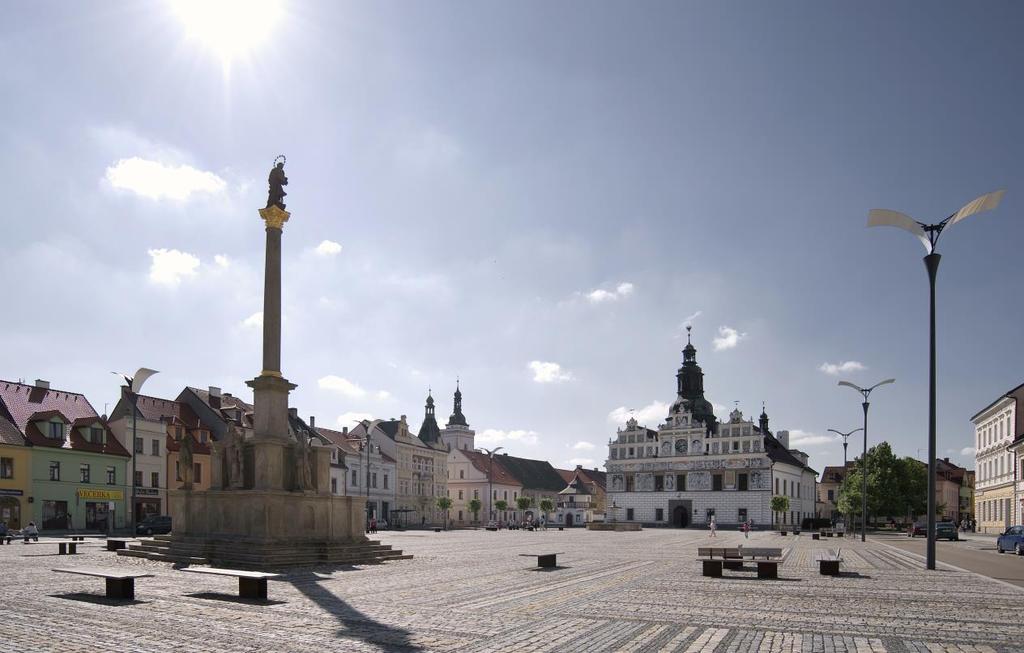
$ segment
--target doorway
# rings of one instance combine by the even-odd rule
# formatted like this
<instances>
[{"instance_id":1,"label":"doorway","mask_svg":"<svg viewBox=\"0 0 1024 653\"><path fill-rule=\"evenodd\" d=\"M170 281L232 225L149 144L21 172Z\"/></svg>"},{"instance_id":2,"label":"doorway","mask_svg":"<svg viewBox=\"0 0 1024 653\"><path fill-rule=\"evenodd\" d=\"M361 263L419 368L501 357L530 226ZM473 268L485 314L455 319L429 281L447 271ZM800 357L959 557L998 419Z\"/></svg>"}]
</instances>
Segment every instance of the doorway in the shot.
<instances>
[{"instance_id":1,"label":"doorway","mask_svg":"<svg viewBox=\"0 0 1024 653\"><path fill-rule=\"evenodd\" d=\"M678 528L686 528L690 524L689 515L689 510L683 506L677 506L673 512L673 525Z\"/></svg>"},{"instance_id":2,"label":"doorway","mask_svg":"<svg viewBox=\"0 0 1024 653\"><path fill-rule=\"evenodd\" d=\"M573 524L573 515L570 513L566 513L565 516L565 526L570 528Z\"/></svg>"}]
</instances>

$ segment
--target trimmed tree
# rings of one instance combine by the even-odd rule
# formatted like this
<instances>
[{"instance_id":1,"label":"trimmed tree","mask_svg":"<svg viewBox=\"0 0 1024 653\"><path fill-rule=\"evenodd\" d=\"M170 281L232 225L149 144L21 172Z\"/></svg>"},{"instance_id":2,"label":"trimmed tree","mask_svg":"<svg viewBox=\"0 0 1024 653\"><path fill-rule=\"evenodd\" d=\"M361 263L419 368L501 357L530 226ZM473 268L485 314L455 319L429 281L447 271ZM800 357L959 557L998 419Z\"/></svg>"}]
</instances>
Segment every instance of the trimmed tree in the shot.
<instances>
[{"instance_id":1,"label":"trimmed tree","mask_svg":"<svg viewBox=\"0 0 1024 653\"><path fill-rule=\"evenodd\" d=\"M775 496L771 498L770 507L773 513L777 525L782 526L779 523L778 514L786 512L789 510L789 498L785 496Z\"/></svg>"},{"instance_id":2,"label":"trimmed tree","mask_svg":"<svg viewBox=\"0 0 1024 653\"><path fill-rule=\"evenodd\" d=\"M452 505L452 500L448 497L444 496L438 498L436 503L439 509L444 512L445 516L445 527L446 529L449 521L449 511Z\"/></svg>"},{"instance_id":3,"label":"trimmed tree","mask_svg":"<svg viewBox=\"0 0 1024 653\"><path fill-rule=\"evenodd\" d=\"M495 509L499 512L505 512L508 508L508 502L505 500L498 500L494 502Z\"/></svg>"},{"instance_id":4,"label":"trimmed tree","mask_svg":"<svg viewBox=\"0 0 1024 653\"><path fill-rule=\"evenodd\" d=\"M519 509L523 514L521 521L525 521L525 511L529 509L533 504L533 498L528 496L521 496L516 499L516 504Z\"/></svg>"},{"instance_id":5,"label":"trimmed tree","mask_svg":"<svg viewBox=\"0 0 1024 653\"><path fill-rule=\"evenodd\" d=\"M549 513L554 509L554 503L550 498L546 497L540 500L539 506L540 510L544 513L545 518L545 522L550 521L550 517Z\"/></svg>"},{"instance_id":6,"label":"trimmed tree","mask_svg":"<svg viewBox=\"0 0 1024 653\"><path fill-rule=\"evenodd\" d=\"M474 521L479 521L478 514L482 507L481 499L473 498L468 503L468 509L473 513L474 517Z\"/></svg>"}]
</instances>

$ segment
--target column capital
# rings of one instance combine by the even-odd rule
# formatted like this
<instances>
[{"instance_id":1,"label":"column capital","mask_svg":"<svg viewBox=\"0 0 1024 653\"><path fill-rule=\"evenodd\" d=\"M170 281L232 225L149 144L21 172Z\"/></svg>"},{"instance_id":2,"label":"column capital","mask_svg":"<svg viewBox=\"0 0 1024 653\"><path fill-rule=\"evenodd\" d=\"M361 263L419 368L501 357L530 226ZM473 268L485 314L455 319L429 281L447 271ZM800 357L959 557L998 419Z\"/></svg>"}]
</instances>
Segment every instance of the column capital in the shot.
<instances>
[{"instance_id":1,"label":"column capital","mask_svg":"<svg viewBox=\"0 0 1024 653\"><path fill-rule=\"evenodd\" d=\"M290 217L290 213L275 205L273 205L267 208L259 209L260 217L265 221L267 229L271 228L279 230L283 230L283 225Z\"/></svg>"}]
</instances>

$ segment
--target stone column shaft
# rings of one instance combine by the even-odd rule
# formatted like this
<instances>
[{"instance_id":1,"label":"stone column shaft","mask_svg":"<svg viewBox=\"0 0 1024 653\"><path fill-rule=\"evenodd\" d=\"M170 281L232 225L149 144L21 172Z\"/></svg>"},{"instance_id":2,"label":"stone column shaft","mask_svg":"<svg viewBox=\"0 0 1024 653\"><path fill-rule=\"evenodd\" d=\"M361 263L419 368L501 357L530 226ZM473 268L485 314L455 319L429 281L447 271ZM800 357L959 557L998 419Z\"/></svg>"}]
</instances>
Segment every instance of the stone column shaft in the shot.
<instances>
[{"instance_id":1,"label":"stone column shaft","mask_svg":"<svg viewBox=\"0 0 1024 653\"><path fill-rule=\"evenodd\" d=\"M266 230L266 248L263 329L263 375L281 376L281 322L282 318L281 301L281 281L282 231L280 227L274 228L268 219Z\"/></svg>"}]
</instances>

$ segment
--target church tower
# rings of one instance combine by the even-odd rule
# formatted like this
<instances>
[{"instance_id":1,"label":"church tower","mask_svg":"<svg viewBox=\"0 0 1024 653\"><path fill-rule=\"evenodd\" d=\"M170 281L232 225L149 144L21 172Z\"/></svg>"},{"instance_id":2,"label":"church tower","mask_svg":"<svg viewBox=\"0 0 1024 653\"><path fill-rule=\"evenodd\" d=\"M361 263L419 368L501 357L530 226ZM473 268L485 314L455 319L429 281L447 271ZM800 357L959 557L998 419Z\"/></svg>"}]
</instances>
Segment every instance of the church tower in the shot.
<instances>
[{"instance_id":1,"label":"church tower","mask_svg":"<svg viewBox=\"0 0 1024 653\"><path fill-rule=\"evenodd\" d=\"M709 433L717 432L717 422L711 403L704 398L703 373L696 360L696 350L690 341L691 326L687 326L687 344L683 351L683 363L677 373L677 399L671 407L670 414L674 415L684 411L690 412L694 420L703 423Z\"/></svg>"},{"instance_id":2,"label":"church tower","mask_svg":"<svg viewBox=\"0 0 1024 653\"><path fill-rule=\"evenodd\" d=\"M462 395L458 379L454 397L453 412L448 421L445 428L441 433L441 441L453 450L458 449L471 451L475 449L475 431L470 429L465 416L462 411Z\"/></svg>"},{"instance_id":3,"label":"church tower","mask_svg":"<svg viewBox=\"0 0 1024 653\"><path fill-rule=\"evenodd\" d=\"M424 419L417 434L420 440L428 444L441 442L440 434L440 430L435 418L435 414L434 401L429 390L426 402Z\"/></svg>"}]
</instances>

